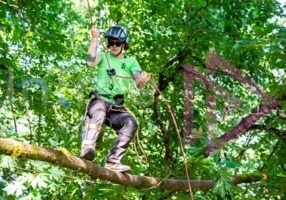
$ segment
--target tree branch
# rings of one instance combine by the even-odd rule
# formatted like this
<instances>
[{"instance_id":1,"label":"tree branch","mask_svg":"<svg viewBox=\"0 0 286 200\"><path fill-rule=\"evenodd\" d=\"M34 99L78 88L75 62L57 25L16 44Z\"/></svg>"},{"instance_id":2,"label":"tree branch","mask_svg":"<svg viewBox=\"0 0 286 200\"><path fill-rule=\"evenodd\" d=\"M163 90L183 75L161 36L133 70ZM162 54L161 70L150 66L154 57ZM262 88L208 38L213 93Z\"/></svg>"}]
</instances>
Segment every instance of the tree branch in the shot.
<instances>
[{"instance_id":1,"label":"tree branch","mask_svg":"<svg viewBox=\"0 0 286 200\"><path fill-rule=\"evenodd\" d=\"M282 119L286 119L286 114L282 111L284 110L278 109L277 110L277 116Z\"/></svg>"},{"instance_id":2,"label":"tree branch","mask_svg":"<svg viewBox=\"0 0 286 200\"><path fill-rule=\"evenodd\" d=\"M96 165L89 161L84 160L79 158L72 155L65 149L61 149L57 150L50 148L41 147L16 141L16 140L0 138L0 154L3 154L20 158L24 158L34 160L43 161L69 169L76 171L78 171L90 176L94 180L99 179L108 181L128 187L132 187L140 189L147 188L158 188L166 190L175 191L179 191L188 190L188 180L168 179L163 179L151 177L141 176L136 176L112 171ZM242 175L230 178L231 182L236 185L243 183L252 183L260 180L263 178L262 175L257 174L255 175ZM202 190L209 190L213 188L215 184L215 180L191 180L191 184L193 189Z\"/></svg>"},{"instance_id":3,"label":"tree branch","mask_svg":"<svg viewBox=\"0 0 286 200\"><path fill-rule=\"evenodd\" d=\"M170 82L174 81L175 77L179 74L181 73L182 67L181 67L184 60L185 60L186 56L190 54L191 53L189 50L185 49L181 49L176 56L167 62L162 68L163 69L167 69L171 66L172 66L176 63L178 63L176 68L174 69L172 74L169 76L168 77L162 72L159 73L159 82L158 87L160 90L161 91L165 90L167 86L168 86Z\"/></svg>"}]
</instances>

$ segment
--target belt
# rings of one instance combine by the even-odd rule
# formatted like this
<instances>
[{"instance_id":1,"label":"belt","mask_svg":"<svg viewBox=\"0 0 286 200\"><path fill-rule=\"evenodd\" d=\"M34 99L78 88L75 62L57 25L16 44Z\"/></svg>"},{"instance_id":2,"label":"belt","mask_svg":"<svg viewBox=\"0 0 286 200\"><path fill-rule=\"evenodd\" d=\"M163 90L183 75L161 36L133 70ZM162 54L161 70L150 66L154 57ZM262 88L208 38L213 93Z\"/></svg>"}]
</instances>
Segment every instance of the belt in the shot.
<instances>
[{"instance_id":1,"label":"belt","mask_svg":"<svg viewBox=\"0 0 286 200\"><path fill-rule=\"evenodd\" d=\"M110 94L105 94L97 93L99 92L95 90L95 91L90 92L89 97L90 98L94 95L96 99L96 96L99 96L104 97L108 99L112 99L114 100L116 105L123 105L124 103L124 94L118 94L112 97L112 95Z\"/></svg>"}]
</instances>

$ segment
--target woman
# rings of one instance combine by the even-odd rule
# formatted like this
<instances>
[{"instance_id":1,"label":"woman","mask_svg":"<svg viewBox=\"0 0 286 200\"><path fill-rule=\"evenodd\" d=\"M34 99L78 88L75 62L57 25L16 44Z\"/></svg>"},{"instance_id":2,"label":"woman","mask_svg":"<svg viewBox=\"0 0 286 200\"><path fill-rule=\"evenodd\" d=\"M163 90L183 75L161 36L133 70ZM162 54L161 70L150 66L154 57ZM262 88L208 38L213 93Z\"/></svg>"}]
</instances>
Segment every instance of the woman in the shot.
<instances>
[{"instance_id":1,"label":"woman","mask_svg":"<svg viewBox=\"0 0 286 200\"><path fill-rule=\"evenodd\" d=\"M123 51L129 48L128 40L129 38L126 29L121 26L117 25L108 29L105 35L107 39L109 51L108 53L102 52L97 53L97 44L99 37L99 31L94 25L91 30L91 42L87 54L87 65L90 67L97 67L97 78L95 90L90 96L91 100L88 107L87 114L87 126L85 134L83 138L81 153L80 157L92 161L95 156L95 144L101 129L101 125L105 124L117 131L118 136L114 145L107 156L105 168L121 172L126 172L131 170L130 166L120 164L120 162L130 143L136 132L138 126L135 118L127 110L124 106L124 96L129 90L130 82L134 79L138 88L141 89L150 79L150 74L141 71L141 67L135 58L125 56Z\"/></svg>"}]
</instances>

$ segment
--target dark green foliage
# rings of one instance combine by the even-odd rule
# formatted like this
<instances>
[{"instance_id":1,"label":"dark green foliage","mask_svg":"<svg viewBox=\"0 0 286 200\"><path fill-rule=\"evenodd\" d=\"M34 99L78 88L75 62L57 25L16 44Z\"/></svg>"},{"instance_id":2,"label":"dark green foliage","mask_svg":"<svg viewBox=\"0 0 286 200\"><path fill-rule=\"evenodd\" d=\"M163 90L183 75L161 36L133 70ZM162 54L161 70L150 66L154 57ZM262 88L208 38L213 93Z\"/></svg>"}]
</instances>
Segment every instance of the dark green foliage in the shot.
<instances>
[{"instance_id":1,"label":"dark green foliage","mask_svg":"<svg viewBox=\"0 0 286 200\"><path fill-rule=\"evenodd\" d=\"M176 118L182 139L186 136L183 130L185 121L184 116L183 65L189 63L215 81L241 101L240 107L230 108L230 100L217 95L216 107L214 111L217 121L214 134L216 138L229 131L263 102L258 95L245 88L243 84L227 76L221 70L213 77L206 69L206 52L211 51L217 52L238 69L249 76L252 80L281 101L279 112L273 112L258 122L256 127L249 130L239 138L223 146L222 150L214 156L206 158L204 154L208 133L206 118L206 94L209 90L200 81L194 81L195 95L193 101L193 129L187 131L197 137L197 142L191 145L185 144L185 150L190 178L200 180L216 180L216 186L210 191L193 191L196 200L217 199L285 199L285 138L286 86L285 60L286 30L282 23L285 18L280 4L274 0L236 1L213 0L141 1L136 0L120 1L101 0L97 6L97 1L90 1L93 17L102 34L111 25L117 22L126 27L130 34L130 49L126 54L136 57L144 70L152 73L152 77L171 106ZM95 70L86 68L85 57L90 38L89 34L90 22L87 4L83 1L63 1L55 0L43 1L11 0L0 2L0 137L9 137L38 145L56 148L66 148L74 155L78 155L80 146L80 131L88 94L93 89ZM55 200L70 199L118 199L123 200L190 199L189 192L163 191L153 188L143 190L132 188L128 188L99 180L91 180L86 176L45 163L9 157L0 155L0 199L22 200L51 199ZM154 96L155 89L149 85L139 93L132 85L127 105L134 113L140 123L140 130L122 161L132 167L132 174L174 179L186 179L186 175L178 138L168 110L160 97ZM107 154L116 136L110 128L104 127L97 146L96 164L103 165ZM236 174L248 174L261 171L268 175L268 179L256 183L233 186L228 179ZM109 10L103 15L99 14L104 8Z\"/></svg>"}]
</instances>

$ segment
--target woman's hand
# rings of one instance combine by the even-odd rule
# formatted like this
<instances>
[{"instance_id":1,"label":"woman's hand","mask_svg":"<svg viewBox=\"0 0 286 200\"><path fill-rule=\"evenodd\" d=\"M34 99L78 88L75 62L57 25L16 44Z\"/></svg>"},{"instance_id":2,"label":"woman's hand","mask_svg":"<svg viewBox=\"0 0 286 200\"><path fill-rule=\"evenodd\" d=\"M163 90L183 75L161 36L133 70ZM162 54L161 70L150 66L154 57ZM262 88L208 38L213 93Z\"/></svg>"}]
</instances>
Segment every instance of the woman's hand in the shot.
<instances>
[{"instance_id":1,"label":"woman's hand","mask_svg":"<svg viewBox=\"0 0 286 200\"><path fill-rule=\"evenodd\" d=\"M99 32L96 26L92 26L91 31L92 38L98 38L99 36Z\"/></svg>"},{"instance_id":2,"label":"woman's hand","mask_svg":"<svg viewBox=\"0 0 286 200\"><path fill-rule=\"evenodd\" d=\"M144 87L147 82L151 79L151 74L146 72L142 72L140 75L139 81L137 87L140 89Z\"/></svg>"}]
</instances>

